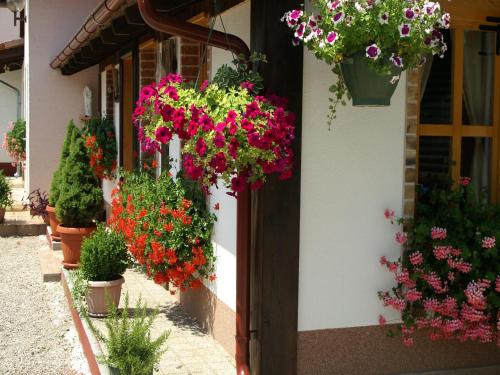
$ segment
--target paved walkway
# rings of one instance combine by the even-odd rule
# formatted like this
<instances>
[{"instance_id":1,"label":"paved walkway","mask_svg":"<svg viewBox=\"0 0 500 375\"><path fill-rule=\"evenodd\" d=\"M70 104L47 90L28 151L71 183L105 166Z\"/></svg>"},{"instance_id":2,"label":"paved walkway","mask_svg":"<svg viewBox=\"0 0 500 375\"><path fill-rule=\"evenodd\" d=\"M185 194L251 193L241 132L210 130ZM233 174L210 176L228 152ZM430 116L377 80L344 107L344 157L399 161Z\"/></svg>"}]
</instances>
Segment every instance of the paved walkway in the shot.
<instances>
[{"instance_id":1,"label":"paved walkway","mask_svg":"<svg viewBox=\"0 0 500 375\"><path fill-rule=\"evenodd\" d=\"M0 238L0 375L32 375L38 374L51 375L88 374L88 369L67 305L63 290L59 283L43 283L40 272L38 252L50 252L45 236L21 237Z\"/></svg>"},{"instance_id":2,"label":"paved walkway","mask_svg":"<svg viewBox=\"0 0 500 375\"><path fill-rule=\"evenodd\" d=\"M160 307L153 329L153 338L165 330L170 330L170 335L166 343L167 349L160 362L159 371L154 373L161 375L235 375L235 367L233 358L210 336L200 329L196 321L183 312L175 298L168 293L165 289L148 279L139 270L129 269L125 275L125 280L120 307L122 307L124 300L123 296L128 290L129 296L129 307L134 307L139 295L149 308ZM104 324L102 319L93 319L97 327L105 332Z\"/></svg>"}]
</instances>

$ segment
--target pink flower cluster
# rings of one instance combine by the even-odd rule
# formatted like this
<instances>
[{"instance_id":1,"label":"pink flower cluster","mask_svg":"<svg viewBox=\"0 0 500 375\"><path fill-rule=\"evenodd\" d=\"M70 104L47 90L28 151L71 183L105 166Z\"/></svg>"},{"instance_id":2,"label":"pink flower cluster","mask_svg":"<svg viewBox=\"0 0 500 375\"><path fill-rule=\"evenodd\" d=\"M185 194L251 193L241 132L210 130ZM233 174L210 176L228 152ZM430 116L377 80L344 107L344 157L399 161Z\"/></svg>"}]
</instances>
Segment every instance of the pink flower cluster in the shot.
<instances>
[{"instance_id":1,"label":"pink flower cluster","mask_svg":"<svg viewBox=\"0 0 500 375\"><path fill-rule=\"evenodd\" d=\"M412 346L414 342L413 334L418 330L425 330L431 340L456 339L463 341L496 342L500 347L500 311L489 299L494 293L496 299L500 298L500 275L496 275L494 280L489 276L477 277L479 269L466 260L465 252L450 244L442 243L450 237L446 228L432 227L430 231L430 237L433 244L432 248L417 250L409 249L406 257L394 262L389 261L385 256L379 262L392 273L397 286L390 291L379 292L379 296L384 306L392 308L404 315L401 329L403 345ZM484 237L482 241L483 248L495 248L495 237ZM386 318L381 315L378 322L381 326L386 325ZM396 243L401 244L400 238L396 237ZM406 246L411 246L410 242L404 241Z\"/></svg>"},{"instance_id":2,"label":"pink flower cluster","mask_svg":"<svg viewBox=\"0 0 500 375\"><path fill-rule=\"evenodd\" d=\"M294 138L294 126L295 116L286 110L286 100L275 96L270 97L254 96L250 93L254 86L248 82L241 85L240 92L233 94L237 99L245 101L222 113L225 109L220 106L200 105L204 98L215 92L220 94L220 89L211 87L206 82L199 91L185 87L180 76L171 74L162 79L159 83L143 88L132 119L138 128L142 151L152 153L161 149L160 144L168 144L175 134L183 141L183 166L186 173L191 179L199 181L207 193L209 186L217 184L218 179L222 178L231 191L231 195L238 196L249 184L252 190L259 189L265 181L266 175L277 173L280 179L290 178L292 174L293 154L291 144ZM194 96L192 102L183 99L188 95Z\"/></svg>"}]
</instances>

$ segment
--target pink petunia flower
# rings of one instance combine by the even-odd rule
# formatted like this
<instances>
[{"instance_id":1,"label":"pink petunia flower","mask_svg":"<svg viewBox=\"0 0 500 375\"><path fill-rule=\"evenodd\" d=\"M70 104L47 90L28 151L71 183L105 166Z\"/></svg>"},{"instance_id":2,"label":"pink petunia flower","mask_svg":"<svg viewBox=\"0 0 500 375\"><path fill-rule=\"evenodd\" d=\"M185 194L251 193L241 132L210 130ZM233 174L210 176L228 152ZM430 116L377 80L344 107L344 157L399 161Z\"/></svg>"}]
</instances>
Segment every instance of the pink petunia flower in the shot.
<instances>
[{"instance_id":1,"label":"pink petunia flower","mask_svg":"<svg viewBox=\"0 0 500 375\"><path fill-rule=\"evenodd\" d=\"M496 246L496 240L495 236L491 236L493 237L484 237L482 241L482 247L485 249L490 249Z\"/></svg>"},{"instance_id":2,"label":"pink petunia flower","mask_svg":"<svg viewBox=\"0 0 500 375\"><path fill-rule=\"evenodd\" d=\"M371 59L373 60L377 60L379 57L381 53L381 49L374 43L366 48L366 56Z\"/></svg>"}]
</instances>

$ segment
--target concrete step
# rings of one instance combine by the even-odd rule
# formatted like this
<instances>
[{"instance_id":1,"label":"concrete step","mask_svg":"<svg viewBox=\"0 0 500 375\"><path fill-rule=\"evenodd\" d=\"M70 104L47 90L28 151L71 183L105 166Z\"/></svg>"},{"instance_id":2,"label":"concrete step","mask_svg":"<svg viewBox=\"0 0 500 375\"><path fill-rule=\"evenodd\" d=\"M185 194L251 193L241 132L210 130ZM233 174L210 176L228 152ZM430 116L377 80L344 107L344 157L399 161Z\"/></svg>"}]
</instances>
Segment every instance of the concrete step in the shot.
<instances>
[{"instance_id":1,"label":"concrete step","mask_svg":"<svg viewBox=\"0 0 500 375\"><path fill-rule=\"evenodd\" d=\"M41 218L36 217L32 218L28 211L17 212L13 211L8 211L5 215L5 221L0 224L0 237L21 236L29 236L44 235L46 232L46 225Z\"/></svg>"},{"instance_id":2,"label":"concrete step","mask_svg":"<svg viewBox=\"0 0 500 375\"><path fill-rule=\"evenodd\" d=\"M43 282L59 282L61 279L61 271L62 267L61 263L62 259L62 251L53 251L48 249L46 250L40 250L39 255L40 266Z\"/></svg>"}]
</instances>

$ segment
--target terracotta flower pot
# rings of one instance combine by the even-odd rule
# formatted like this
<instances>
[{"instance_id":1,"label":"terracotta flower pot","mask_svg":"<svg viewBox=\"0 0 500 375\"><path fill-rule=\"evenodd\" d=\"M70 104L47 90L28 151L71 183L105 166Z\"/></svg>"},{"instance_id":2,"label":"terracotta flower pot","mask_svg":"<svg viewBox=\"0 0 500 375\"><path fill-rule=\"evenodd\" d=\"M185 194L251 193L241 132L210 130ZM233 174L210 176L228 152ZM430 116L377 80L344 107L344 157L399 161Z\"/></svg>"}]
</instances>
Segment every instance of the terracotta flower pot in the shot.
<instances>
[{"instance_id":1,"label":"terracotta flower pot","mask_svg":"<svg viewBox=\"0 0 500 375\"><path fill-rule=\"evenodd\" d=\"M121 277L119 279L110 281L88 281L88 289L86 297L89 315L95 317L102 317L107 316L108 312L107 297L110 302L117 306L119 305L122 286L125 278Z\"/></svg>"},{"instance_id":2,"label":"terracotta flower pot","mask_svg":"<svg viewBox=\"0 0 500 375\"><path fill-rule=\"evenodd\" d=\"M47 204L46 209L46 210L48 214L48 218L49 222L52 232L51 236L53 240L61 241L60 240L60 235L57 229L59 224L60 224L56 216L55 209L56 208L48 205Z\"/></svg>"},{"instance_id":3,"label":"terracotta flower pot","mask_svg":"<svg viewBox=\"0 0 500 375\"><path fill-rule=\"evenodd\" d=\"M62 263L65 269L73 269L79 266L81 247L82 242L84 237L88 236L97 229L95 226L86 228L75 228L58 225L56 230L59 232L61 239L61 244L63 255L63 259Z\"/></svg>"},{"instance_id":4,"label":"terracotta flower pot","mask_svg":"<svg viewBox=\"0 0 500 375\"><path fill-rule=\"evenodd\" d=\"M0 223L3 223L4 222L6 209L5 207L0 207Z\"/></svg>"}]
</instances>

